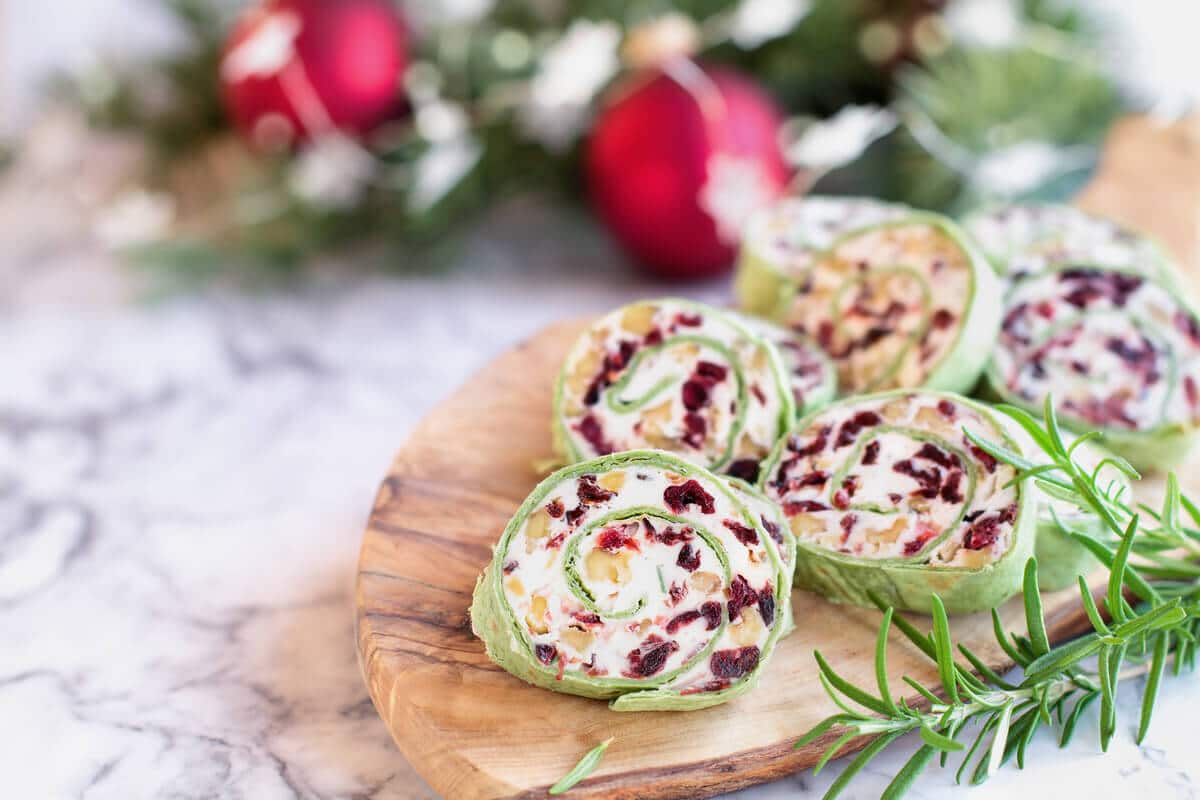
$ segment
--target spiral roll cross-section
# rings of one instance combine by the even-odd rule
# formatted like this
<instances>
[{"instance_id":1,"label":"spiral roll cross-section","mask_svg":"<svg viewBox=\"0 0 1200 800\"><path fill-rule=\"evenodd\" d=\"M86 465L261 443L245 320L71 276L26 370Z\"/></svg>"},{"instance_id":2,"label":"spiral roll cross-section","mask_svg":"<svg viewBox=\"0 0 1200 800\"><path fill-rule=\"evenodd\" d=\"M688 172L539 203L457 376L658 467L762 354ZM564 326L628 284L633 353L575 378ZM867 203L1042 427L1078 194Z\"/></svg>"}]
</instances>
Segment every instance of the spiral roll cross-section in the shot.
<instances>
[{"instance_id":1,"label":"spiral roll cross-section","mask_svg":"<svg viewBox=\"0 0 1200 800\"><path fill-rule=\"evenodd\" d=\"M741 308L752 314L776 320L785 317L791 299L818 257L838 239L850 231L901 218L912 211L905 206L866 198L808 196L787 198L755 214L748 223L743 240L734 282L735 295Z\"/></svg>"},{"instance_id":2,"label":"spiral roll cross-section","mask_svg":"<svg viewBox=\"0 0 1200 800\"><path fill-rule=\"evenodd\" d=\"M701 708L727 701L752 687L791 618L788 609L791 577L774 538L724 479L683 459L658 451L636 451L603 457L562 469L537 487L508 524L475 591L471 614L474 631L486 644L489 657L513 675L547 689L596 698L611 698L615 710L668 710Z\"/></svg>"},{"instance_id":3,"label":"spiral roll cross-section","mask_svg":"<svg viewBox=\"0 0 1200 800\"><path fill-rule=\"evenodd\" d=\"M984 407L951 393L902 390L840 401L798 422L764 465L762 484L766 495L780 506L797 541L796 586L818 592L836 601L869 605L872 593L898 608L928 611L931 593L938 592L949 611L971 611L990 607L1018 591L1025 560L1032 552L1036 510L1032 496L1014 481L1015 471L976 446L965 435L964 429L1018 453L1021 449Z\"/></svg>"},{"instance_id":4,"label":"spiral roll cross-section","mask_svg":"<svg viewBox=\"0 0 1200 800\"><path fill-rule=\"evenodd\" d=\"M752 481L756 479L759 464L792 420L795 406L789 380L776 347L748 330L731 315L703 305L680 300L660 300L635 303L604 316L581 335L565 361L555 394L554 424L557 447L569 462L637 448L653 448L677 453L701 465Z\"/></svg>"},{"instance_id":5,"label":"spiral roll cross-section","mask_svg":"<svg viewBox=\"0 0 1200 800\"><path fill-rule=\"evenodd\" d=\"M837 365L839 389L845 393L863 393L895 388L925 387L966 392L978 378L999 325L999 280L951 221L935 215L913 213L901 219L847 233L818 256L792 298L781 323L813 338Z\"/></svg>"},{"instance_id":6,"label":"spiral roll cross-section","mask_svg":"<svg viewBox=\"0 0 1200 800\"><path fill-rule=\"evenodd\" d=\"M1200 416L1200 319L1173 291L1141 275L1122 271L1070 266L1016 279L1006 298L1002 330L987 373L990 390L1003 399L1040 414L1045 398L1051 394L1061 423L1080 432L1102 431L1105 445L1141 469L1168 467L1181 461L1192 446Z\"/></svg>"}]
</instances>

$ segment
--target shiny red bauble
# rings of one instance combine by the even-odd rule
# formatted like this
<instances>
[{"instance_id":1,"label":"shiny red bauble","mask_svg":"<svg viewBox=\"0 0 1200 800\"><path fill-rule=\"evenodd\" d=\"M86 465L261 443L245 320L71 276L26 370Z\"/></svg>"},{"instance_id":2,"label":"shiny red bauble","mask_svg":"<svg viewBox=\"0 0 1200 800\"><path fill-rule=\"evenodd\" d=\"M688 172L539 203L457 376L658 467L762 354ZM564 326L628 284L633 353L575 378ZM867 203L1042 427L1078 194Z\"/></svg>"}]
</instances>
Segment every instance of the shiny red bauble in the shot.
<instances>
[{"instance_id":1,"label":"shiny red bauble","mask_svg":"<svg viewBox=\"0 0 1200 800\"><path fill-rule=\"evenodd\" d=\"M597 212L625 250L657 275L680 279L698 279L722 274L730 269L747 215L783 194L790 176L778 138L783 115L767 94L751 80L728 68L703 68L688 60L677 60L651 72L636 75L610 95L591 134L585 157L589 192Z\"/></svg>"},{"instance_id":2,"label":"shiny red bauble","mask_svg":"<svg viewBox=\"0 0 1200 800\"><path fill-rule=\"evenodd\" d=\"M269 149L336 131L361 136L402 109L401 79L408 60L406 28L389 0L268 0L247 10L232 30L222 56L220 75L224 103L236 128L254 144Z\"/></svg>"}]
</instances>

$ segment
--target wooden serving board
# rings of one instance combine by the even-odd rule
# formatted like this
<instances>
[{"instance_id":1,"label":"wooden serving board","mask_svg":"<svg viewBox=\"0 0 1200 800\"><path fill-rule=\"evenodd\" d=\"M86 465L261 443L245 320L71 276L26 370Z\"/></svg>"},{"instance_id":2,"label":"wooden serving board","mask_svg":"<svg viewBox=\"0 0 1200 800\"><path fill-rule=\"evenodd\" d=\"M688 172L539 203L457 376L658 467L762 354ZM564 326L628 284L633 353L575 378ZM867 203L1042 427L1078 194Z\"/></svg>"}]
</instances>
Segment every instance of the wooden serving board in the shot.
<instances>
[{"instance_id":1,"label":"wooden serving board","mask_svg":"<svg viewBox=\"0 0 1200 800\"><path fill-rule=\"evenodd\" d=\"M798 630L780 643L757 689L726 705L698 712L615 713L603 702L552 693L521 682L492 664L470 629L467 612L474 583L508 519L539 478L532 465L552 455L549 426L552 381L565 352L586 321L553 325L494 361L424 419L401 450L379 492L362 547L358 576L356 620L361 664L372 699L404 755L437 791L452 799L540 797L592 746L611 735L616 739L597 771L570 794L574 797L664 798L705 796L774 779L812 766L836 733L797 751L792 742L836 709L819 684L812 651L818 647L835 668L857 683L874 684L872 651L880 617L875 611L834 605L806 592L792 593ZM1105 188L1106 172L1085 196L1086 205L1160 233L1182 257L1194 257L1198 202L1192 199L1190 223L1164 211L1162 194L1120 192ZM953 633L996 669L1011 667L991 635L990 617L984 614L953 618ZM1058 642L1089 627L1073 590L1044 596L1050 638ZM935 667L895 632L889 655L893 691L907 674L933 688L939 684ZM1120 154L1105 166L1135 165L1135 173L1111 178L1128 184L1135 179L1151 186L1146 161ZM1174 173L1199 194L1198 138L1188 134L1190 173ZM1019 600L1001 609L1009 628L1024 629ZM1132 141L1168 135L1150 125ZM1151 151L1161 157L1179 144L1157 142ZM925 628L925 618L909 616Z\"/></svg>"}]
</instances>

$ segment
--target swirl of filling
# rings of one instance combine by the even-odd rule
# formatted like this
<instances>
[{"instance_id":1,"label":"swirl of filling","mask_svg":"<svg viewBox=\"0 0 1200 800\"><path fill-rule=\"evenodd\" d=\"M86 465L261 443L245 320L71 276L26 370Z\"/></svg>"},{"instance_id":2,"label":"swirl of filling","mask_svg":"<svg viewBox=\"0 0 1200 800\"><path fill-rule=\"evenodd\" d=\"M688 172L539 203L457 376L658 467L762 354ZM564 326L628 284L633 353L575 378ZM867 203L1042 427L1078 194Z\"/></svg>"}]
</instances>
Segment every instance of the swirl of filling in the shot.
<instances>
[{"instance_id":1,"label":"swirl of filling","mask_svg":"<svg viewBox=\"0 0 1200 800\"><path fill-rule=\"evenodd\" d=\"M844 400L804 419L781 442L764 467L763 487L768 498L780 505L798 544L796 583L842 601L865 603L871 590L902 608L927 609L929 591L936 589L951 610L980 609L1018 590L1024 560L1018 554L1032 549L1032 536L1021 531L1034 523L1035 512L1024 513L1032 496L1012 481L1016 472L970 442L964 429L1019 453L1019 447L982 407L954 394L902 391Z\"/></svg>"},{"instance_id":2,"label":"swirl of filling","mask_svg":"<svg viewBox=\"0 0 1200 800\"><path fill-rule=\"evenodd\" d=\"M476 590L471 612L475 632L486 642L490 657L513 674L545 688L592 697L613 698L617 710L696 708L723 702L751 687L790 618L786 611L791 580L773 536L723 479L686 461L655 451L638 451L605 457L563 469L537 487L508 525Z\"/></svg>"},{"instance_id":3,"label":"swirl of filling","mask_svg":"<svg viewBox=\"0 0 1200 800\"><path fill-rule=\"evenodd\" d=\"M754 335L729 315L703 305L677 299L632 303L601 318L580 337L564 362L555 397L556 444L570 462L621 451L646 447L675 452L699 464L752 481L756 479L758 466L795 414L792 393L780 356L772 344Z\"/></svg>"},{"instance_id":4,"label":"swirl of filling","mask_svg":"<svg viewBox=\"0 0 1200 800\"><path fill-rule=\"evenodd\" d=\"M851 394L891 388L925 386L956 391L970 389L982 371L999 323L998 303L976 302L976 296L999 296L999 284L993 272L950 221L935 215L914 213L901 219L848 233L815 257L802 282L798 284L781 321L789 327L812 338L836 363L840 390Z\"/></svg>"},{"instance_id":5,"label":"swirl of filling","mask_svg":"<svg viewBox=\"0 0 1200 800\"><path fill-rule=\"evenodd\" d=\"M807 196L787 198L751 216L743 239L734 286L739 306L750 313L776 319L785 311L787 298L793 294L819 255L843 235L851 231L903 217L911 211L908 207L867 198Z\"/></svg>"},{"instance_id":6,"label":"swirl of filling","mask_svg":"<svg viewBox=\"0 0 1200 800\"><path fill-rule=\"evenodd\" d=\"M1039 413L1045 398L1052 393L1062 423L1079 431L1103 429L1108 446L1137 464L1160 465L1181 459L1200 418L1200 320L1172 291L1138 274L1090 267L1066 267L1016 279L1006 299L1002 331L987 374L991 388L1003 398Z\"/></svg>"}]
</instances>

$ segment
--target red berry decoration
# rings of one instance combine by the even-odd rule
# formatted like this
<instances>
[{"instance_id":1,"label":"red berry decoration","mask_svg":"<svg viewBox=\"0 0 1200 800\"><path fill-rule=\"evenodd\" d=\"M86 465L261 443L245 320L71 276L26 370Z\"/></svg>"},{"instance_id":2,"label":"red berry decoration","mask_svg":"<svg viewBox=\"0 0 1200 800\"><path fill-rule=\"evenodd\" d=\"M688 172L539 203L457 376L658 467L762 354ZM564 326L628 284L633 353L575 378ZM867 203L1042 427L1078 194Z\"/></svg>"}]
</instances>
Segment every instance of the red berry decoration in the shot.
<instances>
[{"instance_id":1,"label":"red berry decoration","mask_svg":"<svg viewBox=\"0 0 1200 800\"><path fill-rule=\"evenodd\" d=\"M720 275L730 268L746 217L784 192L790 173L777 138L783 115L764 91L747 78L729 68L702 68L688 60L675 60L657 70L634 77L632 83L618 88L594 127L588 147L586 168L591 198L600 216L627 252L656 273L671 278L694 279Z\"/></svg>"},{"instance_id":2,"label":"red berry decoration","mask_svg":"<svg viewBox=\"0 0 1200 800\"><path fill-rule=\"evenodd\" d=\"M280 147L337 130L360 137L401 109L400 79L407 62L407 31L388 0L268 0L246 12L231 32L221 61L220 74L224 103L235 125L256 147Z\"/></svg>"}]
</instances>

